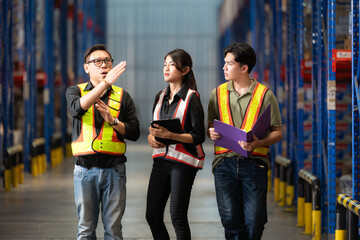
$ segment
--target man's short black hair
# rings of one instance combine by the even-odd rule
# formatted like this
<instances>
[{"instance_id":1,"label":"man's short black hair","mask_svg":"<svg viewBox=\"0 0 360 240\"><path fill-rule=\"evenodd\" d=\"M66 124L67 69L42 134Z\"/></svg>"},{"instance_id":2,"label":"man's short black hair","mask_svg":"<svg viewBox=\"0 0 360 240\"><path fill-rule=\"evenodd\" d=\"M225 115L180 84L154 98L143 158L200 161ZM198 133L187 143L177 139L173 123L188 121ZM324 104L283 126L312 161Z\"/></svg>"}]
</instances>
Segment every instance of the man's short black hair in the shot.
<instances>
[{"instance_id":1,"label":"man's short black hair","mask_svg":"<svg viewBox=\"0 0 360 240\"><path fill-rule=\"evenodd\" d=\"M239 43L234 43L225 48L223 52L226 57L227 53L231 53L235 56L235 61L240 63L240 65L247 65L248 67L248 73L252 73L251 72L254 67L256 63L256 54L254 50L249 44L241 42L237 42Z\"/></svg>"},{"instance_id":2,"label":"man's short black hair","mask_svg":"<svg viewBox=\"0 0 360 240\"><path fill-rule=\"evenodd\" d=\"M89 59L88 59L92 52L100 50L105 51L109 54L111 60L112 58L112 57L110 53L103 44L96 44L92 46L85 51L84 56L84 63L87 63Z\"/></svg>"}]
</instances>

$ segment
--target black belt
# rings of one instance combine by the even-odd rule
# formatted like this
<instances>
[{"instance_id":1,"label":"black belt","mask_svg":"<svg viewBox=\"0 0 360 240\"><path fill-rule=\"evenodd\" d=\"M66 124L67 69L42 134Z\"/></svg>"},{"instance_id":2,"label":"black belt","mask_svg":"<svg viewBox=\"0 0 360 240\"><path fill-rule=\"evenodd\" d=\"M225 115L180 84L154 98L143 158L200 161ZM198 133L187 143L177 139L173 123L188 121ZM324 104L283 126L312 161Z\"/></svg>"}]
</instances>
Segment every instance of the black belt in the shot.
<instances>
[{"instance_id":1,"label":"black belt","mask_svg":"<svg viewBox=\"0 0 360 240\"><path fill-rule=\"evenodd\" d=\"M124 163L127 159L123 156L117 156L102 154L98 154L94 155L91 155L79 156L75 158L75 164L86 168L89 169L93 167L102 168L112 168L116 166L116 165L120 163Z\"/></svg>"}]
</instances>

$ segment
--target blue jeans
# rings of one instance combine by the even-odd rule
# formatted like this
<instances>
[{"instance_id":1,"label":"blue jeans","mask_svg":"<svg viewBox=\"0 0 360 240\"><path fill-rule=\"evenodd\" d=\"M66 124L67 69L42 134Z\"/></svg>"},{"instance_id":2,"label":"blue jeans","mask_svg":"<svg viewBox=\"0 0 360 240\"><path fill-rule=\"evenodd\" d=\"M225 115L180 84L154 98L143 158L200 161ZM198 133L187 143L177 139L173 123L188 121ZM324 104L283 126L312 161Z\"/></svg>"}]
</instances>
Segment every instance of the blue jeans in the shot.
<instances>
[{"instance_id":1,"label":"blue jeans","mask_svg":"<svg viewBox=\"0 0 360 240\"><path fill-rule=\"evenodd\" d=\"M77 239L96 239L96 229L98 221L99 211L101 206L102 220L105 232L104 237L105 240L115 239L118 240L122 240L122 227L121 220L125 210L126 190L126 171L125 164L121 163L112 168L98 168L94 167L90 169L75 165L74 172L74 185L75 201L78 219L79 218Z\"/></svg>"},{"instance_id":2,"label":"blue jeans","mask_svg":"<svg viewBox=\"0 0 360 240\"><path fill-rule=\"evenodd\" d=\"M224 157L214 169L215 185L218 208L222 223L225 230L225 238L228 240L256 240L261 238L267 218L266 200L267 190L267 169L266 167L242 157Z\"/></svg>"}]
</instances>

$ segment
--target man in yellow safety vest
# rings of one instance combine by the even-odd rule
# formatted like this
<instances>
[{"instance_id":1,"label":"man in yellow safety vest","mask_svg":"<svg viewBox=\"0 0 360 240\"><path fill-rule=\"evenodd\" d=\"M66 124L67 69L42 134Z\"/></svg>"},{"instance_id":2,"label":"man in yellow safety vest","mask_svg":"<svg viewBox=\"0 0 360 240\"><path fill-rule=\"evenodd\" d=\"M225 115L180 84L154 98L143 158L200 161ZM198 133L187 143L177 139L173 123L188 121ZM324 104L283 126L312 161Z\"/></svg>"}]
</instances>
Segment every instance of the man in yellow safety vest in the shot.
<instances>
[{"instance_id":1,"label":"man in yellow safety vest","mask_svg":"<svg viewBox=\"0 0 360 240\"><path fill-rule=\"evenodd\" d=\"M218 120L246 131L251 130L258 117L270 103L271 111L271 129L265 138L259 140L255 135L252 142L239 141L238 144L245 150L253 153L248 158L232 151L215 145L215 158L213 162L213 168L218 208L222 223L225 230L225 239L230 240L246 239L250 240L261 239L265 224L267 220L266 200L267 190L267 171L270 165L268 155L268 148L282 139L282 123L277 101L273 93L266 87L250 77L251 72L256 63L256 53L247 43L234 43L224 49L225 63L223 69L226 82L214 89L211 94L208 107L208 136L214 141L220 139L221 135L214 130L214 119Z\"/></svg>"},{"instance_id":2,"label":"man in yellow safety vest","mask_svg":"<svg viewBox=\"0 0 360 240\"><path fill-rule=\"evenodd\" d=\"M90 81L69 87L66 92L67 104L68 111L72 117L72 150L75 162L74 175L74 188L76 209L79 220L77 239L96 239L96 228L101 207L102 219L104 227L104 239L110 239L123 240L121 220L125 209L126 191L126 174L125 165L126 159L125 155L126 145L124 139L136 141L140 136L139 124L134 103L130 95L124 90L114 84L118 78L125 70L126 62L122 61L114 67L111 55L103 45L98 44L87 49L84 55L84 70L89 75Z\"/></svg>"}]
</instances>

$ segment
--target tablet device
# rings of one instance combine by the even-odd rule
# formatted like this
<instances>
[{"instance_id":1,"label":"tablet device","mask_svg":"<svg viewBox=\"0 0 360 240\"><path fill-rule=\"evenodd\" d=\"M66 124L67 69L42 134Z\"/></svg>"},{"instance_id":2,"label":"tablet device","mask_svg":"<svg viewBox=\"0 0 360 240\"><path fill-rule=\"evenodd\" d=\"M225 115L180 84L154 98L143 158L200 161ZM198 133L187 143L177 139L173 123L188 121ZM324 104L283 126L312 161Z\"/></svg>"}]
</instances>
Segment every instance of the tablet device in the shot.
<instances>
[{"instance_id":1,"label":"tablet device","mask_svg":"<svg viewBox=\"0 0 360 240\"><path fill-rule=\"evenodd\" d=\"M151 122L151 126L154 127L154 124L157 124L168 129L170 132L177 133L183 133L180 121L181 120L176 118L174 119L167 119L155 120ZM174 140L155 137L156 140L166 145L175 144L180 142L175 140Z\"/></svg>"}]
</instances>

